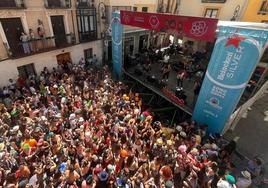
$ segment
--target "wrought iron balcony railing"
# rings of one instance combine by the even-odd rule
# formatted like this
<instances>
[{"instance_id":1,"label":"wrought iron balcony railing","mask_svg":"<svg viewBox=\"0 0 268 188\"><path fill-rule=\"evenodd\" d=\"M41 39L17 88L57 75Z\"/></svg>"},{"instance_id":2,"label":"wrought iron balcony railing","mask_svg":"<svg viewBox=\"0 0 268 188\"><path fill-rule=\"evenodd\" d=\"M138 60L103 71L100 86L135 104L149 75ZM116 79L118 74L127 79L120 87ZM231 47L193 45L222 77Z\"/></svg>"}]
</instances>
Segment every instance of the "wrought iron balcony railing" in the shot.
<instances>
[{"instance_id":1,"label":"wrought iron balcony railing","mask_svg":"<svg viewBox=\"0 0 268 188\"><path fill-rule=\"evenodd\" d=\"M21 42L17 44L8 44L10 45L5 44L6 49L7 51L7 55L11 58L20 58L41 53L63 48L74 45L76 42L75 38L73 34L69 34L65 35L52 37L47 37L30 40L26 42Z\"/></svg>"}]
</instances>

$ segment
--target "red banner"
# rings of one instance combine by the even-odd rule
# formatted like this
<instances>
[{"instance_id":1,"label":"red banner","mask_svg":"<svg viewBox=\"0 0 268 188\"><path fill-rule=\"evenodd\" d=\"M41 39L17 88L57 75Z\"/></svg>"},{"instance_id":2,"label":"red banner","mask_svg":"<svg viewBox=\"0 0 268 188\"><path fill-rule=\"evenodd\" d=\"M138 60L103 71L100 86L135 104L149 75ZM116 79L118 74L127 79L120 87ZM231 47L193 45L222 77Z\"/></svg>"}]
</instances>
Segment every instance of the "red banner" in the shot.
<instances>
[{"instance_id":1,"label":"red banner","mask_svg":"<svg viewBox=\"0 0 268 188\"><path fill-rule=\"evenodd\" d=\"M215 33L217 26L218 20L216 19L198 17L180 16L163 14L153 13L138 12L126 11L120 11L121 23L125 25L128 25L157 31L158 32L164 32L170 34L187 37L199 40L214 42L215 38Z\"/></svg>"}]
</instances>

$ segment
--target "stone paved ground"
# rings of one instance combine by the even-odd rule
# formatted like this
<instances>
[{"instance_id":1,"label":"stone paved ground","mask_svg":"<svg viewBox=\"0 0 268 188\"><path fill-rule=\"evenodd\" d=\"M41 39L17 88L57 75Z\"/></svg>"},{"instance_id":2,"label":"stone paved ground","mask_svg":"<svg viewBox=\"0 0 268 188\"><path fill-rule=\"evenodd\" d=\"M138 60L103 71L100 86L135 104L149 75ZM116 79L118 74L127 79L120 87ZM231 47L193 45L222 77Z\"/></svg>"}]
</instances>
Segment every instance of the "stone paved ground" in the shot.
<instances>
[{"instance_id":1,"label":"stone paved ground","mask_svg":"<svg viewBox=\"0 0 268 188\"><path fill-rule=\"evenodd\" d=\"M244 159L240 159L237 154L233 156L234 161L241 170L246 166L247 162L247 158L252 158L255 156L260 156L264 163L265 172L264 177L268 179L268 122L264 120L264 111L268 111L268 93L264 97L257 101L252 107L252 109L248 114L247 118L242 118L233 132L226 132L225 136L228 140L233 138L237 136L241 138L237 141L237 150L241 155L247 157ZM258 185L254 187L268 187L268 185Z\"/></svg>"}]
</instances>

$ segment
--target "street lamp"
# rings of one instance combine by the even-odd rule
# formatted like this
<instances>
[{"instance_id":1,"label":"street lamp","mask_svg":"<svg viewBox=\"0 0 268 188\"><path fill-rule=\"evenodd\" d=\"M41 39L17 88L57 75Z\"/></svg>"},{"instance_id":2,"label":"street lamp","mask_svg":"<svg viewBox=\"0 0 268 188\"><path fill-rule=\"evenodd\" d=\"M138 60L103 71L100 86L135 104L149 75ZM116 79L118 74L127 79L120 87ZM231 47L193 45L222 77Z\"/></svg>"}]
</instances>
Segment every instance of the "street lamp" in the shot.
<instances>
[{"instance_id":1,"label":"street lamp","mask_svg":"<svg viewBox=\"0 0 268 188\"><path fill-rule=\"evenodd\" d=\"M103 45L103 49L105 45L104 41L106 38L106 32L104 31L102 31L102 24L101 20L105 20L106 18L106 7L105 3L101 2L100 1L98 5L99 19L100 29L101 33L101 37ZM106 63L105 62L105 54L104 50L102 50L103 54L102 55L102 64Z\"/></svg>"},{"instance_id":2,"label":"street lamp","mask_svg":"<svg viewBox=\"0 0 268 188\"><path fill-rule=\"evenodd\" d=\"M240 5L237 5L234 11L233 16L230 21L236 21L237 18L240 10Z\"/></svg>"},{"instance_id":3,"label":"street lamp","mask_svg":"<svg viewBox=\"0 0 268 188\"><path fill-rule=\"evenodd\" d=\"M102 2L101 1L98 5L98 10L100 15L100 12L102 14L101 17L98 17L104 20L105 18L106 20L106 5Z\"/></svg>"}]
</instances>

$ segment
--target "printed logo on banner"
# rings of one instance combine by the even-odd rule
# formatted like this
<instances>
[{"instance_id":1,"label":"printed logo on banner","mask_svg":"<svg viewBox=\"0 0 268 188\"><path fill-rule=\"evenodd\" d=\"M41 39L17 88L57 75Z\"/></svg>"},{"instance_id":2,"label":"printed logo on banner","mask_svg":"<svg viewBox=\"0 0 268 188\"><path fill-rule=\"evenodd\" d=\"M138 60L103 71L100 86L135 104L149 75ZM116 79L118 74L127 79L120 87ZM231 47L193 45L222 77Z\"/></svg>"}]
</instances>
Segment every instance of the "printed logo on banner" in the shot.
<instances>
[{"instance_id":1,"label":"printed logo on banner","mask_svg":"<svg viewBox=\"0 0 268 188\"><path fill-rule=\"evenodd\" d=\"M131 23L130 22L131 20L130 15L126 14L124 14L123 17L125 24Z\"/></svg>"},{"instance_id":2,"label":"printed logo on banner","mask_svg":"<svg viewBox=\"0 0 268 188\"><path fill-rule=\"evenodd\" d=\"M156 15L152 15L149 20L149 22L151 26L153 29L157 29L159 25L160 21L159 23L159 20Z\"/></svg>"},{"instance_id":3,"label":"printed logo on banner","mask_svg":"<svg viewBox=\"0 0 268 188\"><path fill-rule=\"evenodd\" d=\"M224 49L225 48L233 47L234 51L227 51L226 56L223 62L222 61L222 66L219 70L217 75L213 77L209 70L207 70L206 75L209 80L216 85L227 89L241 89L245 88L247 84L247 80L245 78L245 82L237 82L243 79L236 78L237 76L242 77L244 76L240 75L236 74L235 74L238 68L239 61L240 61L244 53L245 49L245 47L240 45L241 41L246 41L254 46L258 49L260 55L260 44L254 39L242 37L236 34L236 35L229 37L223 36L218 38L217 42L216 40L216 45L220 43L224 40L228 40L227 41L224 45ZM216 66L220 68L221 65Z\"/></svg>"},{"instance_id":4,"label":"printed logo on banner","mask_svg":"<svg viewBox=\"0 0 268 188\"><path fill-rule=\"evenodd\" d=\"M202 36L207 32L208 28L208 27L205 21L197 21L192 23L191 31L190 31L192 35L197 36Z\"/></svg>"},{"instance_id":5,"label":"printed logo on banner","mask_svg":"<svg viewBox=\"0 0 268 188\"><path fill-rule=\"evenodd\" d=\"M122 10L120 15L121 17L121 24L129 25L132 26L137 27L164 32L176 35L186 36L195 39L208 41L213 42L215 41L215 32L217 28L217 24L218 20L217 19L205 18L192 17L184 16L171 15L167 14L149 13L144 14L143 12L139 12L125 11ZM128 14L129 18L126 16Z\"/></svg>"},{"instance_id":6,"label":"printed logo on banner","mask_svg":"<svg viewBox=\"0 0 268 188\"><path fill-rule=\"evenodd\" d=\"M120 25L120 21L118 17L114 17L112 21L113 21L114 25L114 27L115 31L113 33L114 37L112 37L113 44L114 42L116 45L120 45L122 42L122 37L121 37L119 29Z\"/></svg>"}]
</instances>

